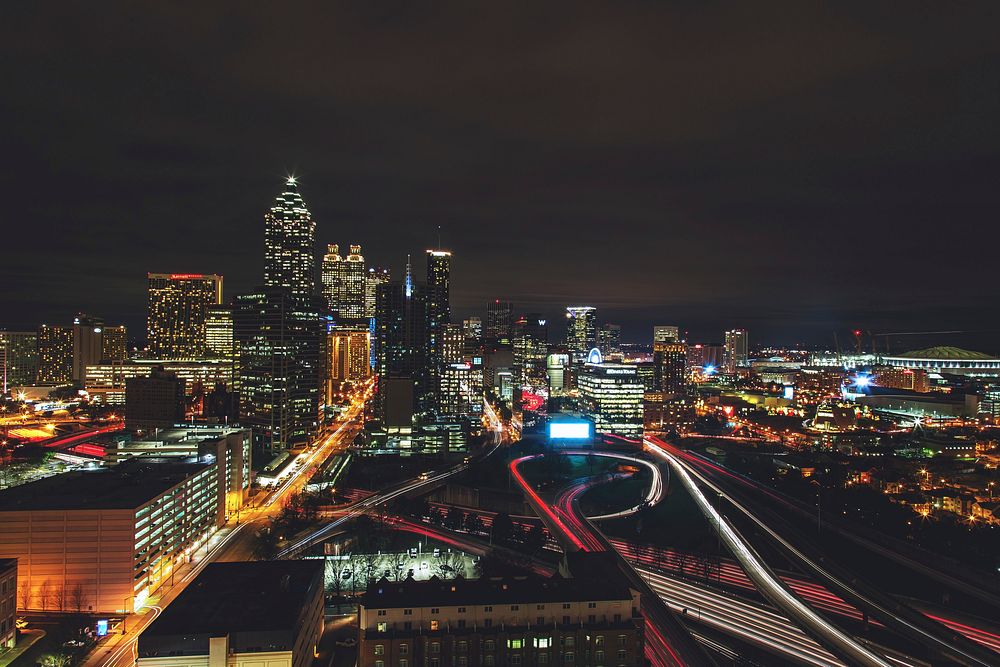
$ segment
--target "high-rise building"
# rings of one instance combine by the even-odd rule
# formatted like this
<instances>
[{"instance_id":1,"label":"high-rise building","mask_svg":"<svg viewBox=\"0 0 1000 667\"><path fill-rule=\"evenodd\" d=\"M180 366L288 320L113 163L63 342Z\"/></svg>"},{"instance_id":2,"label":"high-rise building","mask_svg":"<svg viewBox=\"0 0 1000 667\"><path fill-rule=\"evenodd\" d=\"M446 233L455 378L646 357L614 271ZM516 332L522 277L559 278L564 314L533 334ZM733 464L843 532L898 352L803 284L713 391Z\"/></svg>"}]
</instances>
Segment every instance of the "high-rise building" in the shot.
<instances>
[{"instance_id":1,"label":"high-rise building","mask_svg":"<svg viewBox=\"0 0 1000 667\"><path fill-rule=\"evenodd\" d=\"M621 354L621 326L616 324L606 323L600 326L597 333L597 345L605 359L616 356L620 358Z\"/></svg>"},{"instance_id":2,"label":"high-rise building","mask_svg":"<svg viewBox=\"0 0 1000 667\"><path fill-rule=\"evenodd\" d=\"M443 325L443 351L442 356L444 365L462 362L464 358L465 342L465 338L462 327L457 324L451 323Z\"/></svg>"},{"instance_id":3,"label":"high-rise building","mask_svg":"<svg viewBox=\"0 0 1000 667\"><path fill-rule=\"evenodd\" d=\"M445 362L444 338L446 325L450 324L450 289L451 253L443 250L426 250L427 339L429 372L434 390L439 390L441 375ZM440 402L439 394L436 400Z\"/></svg>"},{"instance_id":4,"label":"high-rise building","mask_svg":"<svg viewBox=\"0 0 1000 667\"><path fill-rule=\"evenodd\" d=\"M222 301L223 277L215 274L182 274L148 273L148 304L147 329L149 352L155 358L168 360L201 358L207 355L206 328L206 319L209 308L220 305Z\"/></svg>"},{"instance_id":5,"label":"high-rise building","mask_svg":"<svg viewBox=\"0 0 1000 667\"><path fill-rule=\"evenodd\" d=\"M483 371L481 363L477 364L468 361L459 363L446 364L441 372L439 398L439 414L449 417L459 417L463 416L476 417L482 414L483 404Z\"/></svg>"},{"instance_id":6,"label":"high-rise building","mask_svg":"<svg viewBox=\"0 0 1000 667\"><path fill-rule=\"evenodd\" d=\"M571 306L566 308L566 333L565 342L576 363L582 363L586 358L590 350L596 346L596 308L589 306Z\"/></svg>"},{"instance_id":7,"label":"high-rise building","mask_svg":"<svg viewBox=\"0 0 1000 667\"><path fill-rule=\"evenodd\" d=\"M464 319L462 325L463 333L466 338L478 341L483 337L483 324L481 318L475 317L469 317L471 318Z\"/></svg>"},{"instance_id":8,"label":"high-rise building","mask_svg":"<svg viewBox=\"0 0 1000 667\"><path fill-rule=\"evenodd\" d=\"M16 621L18 607L17 602L18 558L2 558L0 562L0 654L15 647L18 631Z\"/></svg>"},{"instance_id":9,"label":"high-rise building","mask_svg":"<svg viewBox=\"0 0 1000 667\"><path fill-rule=\"evenodd\" d=\"M748 337L746 329L733 329L725 332L725 365L727 373L734 373L738 367L746 366L748 361Z\"/></svg>"},{"instance_id":10,"label":"high-rise building","mask_svg":"<svg viewBox=\"0 0 1000 667\"><path fill-rule=\"evenodd\" d=\"M679 327L672 325L655 325L653 328L653 343L665 343L676 342L680 340Z\"/></svg>"},{"instance_id":11,"label":"high-rise building","mask_svg":"<svg viewBox=\"0 0 1000 667\"><path fill-rule=\"evenodd\" d=\"M233 316L239 379L241 423L253 431L255 444L260 450L275 453L309 442L317 430L319 421L320 343L322 332L318 299L295 299L287 288L262 288L254 292L236 297Z\"/></svg>"},{"instance_id":12,"label":"high-rise building","mask_svg":"<svg viewBox=\"0 0 1000 667\"><path fill-rule=\"evenodd\" d=\"M102 319L79 313L74 319L72 328L73 334L73 368L71 377L74 382L82 383L86 374L86 366L99 363L103 359L104 345L104 323Z\"/></svg>"},{"instance_id":13,"label":"high-rise building","mask_svg":"<svg viewBox=\"0 0 1000 667\"><path fill-rule=\"evenodd\" d=\"M52 385L71 384L73 377L74 332L72 326L42 324L39 328L37 336L38 362L38 383L44 385Z\"/></svg>"},{"instance_id":14,"label":"high-rise building","mask_svg":"<svg viewBox=\"0 0 1000 667\"><path fill-rule=\"evenodd\" d=\"M544 408L548 397L549 385L546 366L546 359L548 355L548 333L547 320L537 313L531 313L518 318L514 325L512 348L513 354L514 403L518 408L539 410Z\"/></svg>"},{"instance_id":15,"label":"high-rise building","mask_svg":"<svg viewBox=\"0 0 1000 667\"><path fill-rule=\"evenodd\" d=\"M283 288L288 290L293 298L308 299L315 295L315 223L300 194L295 177L289 177L286 181L284 191L276 197L275 204L265 216L265 251L264 286L270 288Z\"/></svg>"},{"instance_id":16,"label":"high-rise building","mask_svg":"<svg viewBox=\"0 0 1000 667\"><path fill-rule=\"evenodd\" d=\"M125 413L126 429L133 431L148 431L171 427L185 420L185 381L172 372L161 368L152 369L149 376L128 378L125 382L126 388Z\"/></svg>"},{"instance_id":17,"label":"high-rise building","mask_svg":"<svg viewBox=\"0 0 1000 667\"><path fill-rule=\"evenodd\" d=\"M590 355L591 361L581 367L577 380L584 413L594 421L596 433L617 435L629 438L641 438L643 433L643 412L644 386L638 375L635 365L604 363L598 358L593 360L594 355Z\"/></svg>"},{"instance_id":18,"label":"high-rise building","mask_svg":"<svg viewBox=\"0 0 1000 667\"><path fill-rule=\"evenodd\" d=\"M366 328L336 327L327 331L325 348L326 358L325 364L326 384L324 400L328 406L332 403L335 394L343 383L364 381L370 375L370 331Z\"/></svg>"},{"instance_id":19,"label":"high-rise building","mask_svg":"<svg viewBox=\"0 0 1000 667\"><path fill-rule=\"evenodd\" d=\"M512 303L496 299L487 305L487 315L483 335L486 340L505 344L510 342L512 336L513 316Z\"/></svg>"},{"instance_id":20,"label":"high-rise building","mask_svg":"<svg viewBox=\"0 0 1000 667\"><path fill-rule=\"evenodd\" d=\"M349 254L343 258L339 253L339 245L329 244L323 259L321 271L322 294L329 312L334 314L339 322L356 323L366 318L367 287L368 279L360 245L351 245Z\"/></svg>"},{"instance_id":21,"label":"high-rise building","mask_svg":"<svg viewBox=\"0 0 1000 667\"><path fill-rule=\"evenodd\" d=\"M379 418L385 420L390 414L405 422L407 411L410 415L431 410L434 387L429 369L427 337L428 333L428 297L425 286L413 283L409 269L403 281L379 285L376 314L377 338L377 368L379 383L377 410Z\"/></svg>"},{"instance_id":22,"label":"high-rise building","mask_svg":"<svg viewBox=\"0 0 1000 667\"><path fill-rule=\"evenodd\" d=\"M661 392L672 394L678 394L683 392L687 381L687 368L688 346L681 342L668 342L664 343L654 343L653 349L654 365L656 380L656 389Z\"/></svg>"},{"instance_id":23,"label":"high-rise building","mask_svg":"<svg viewBox=\"0 0 1000 667\"><path fill-rule=\"evenodd\" d=\"M128 357L127 346L127 331L124 325L116 326L104 326L102 333L103 338L102 346L101 362L116 363L122 363Z\"/></svg>"},{"instance_id":24,"label":"high-rise building","mask_svg":"<svg viewBox=\"0 0 1000 667\"><path fill-rule=\"evenodd\" d=\"M227 360L231 362L235 362L235 350L233 312L232 306L211 306L206 310L205 329L206 352L208 357Z\"/></svg>"},{"instance_id":25,"label":"high-rise building","mask_svg":"<svg viewBox=\"0 0 1000 667\"><path fill-rule=\"evenodd\" d=\"M39 366L38 349L38 333L33 331L26 332L6 331L0 331L0 380L2 380L2 393L5 394L13 388L34 385L37 379Z\"/></svg>"},{"instance_id":26,"label":"high-rise building","mask_svg":"<svg viewBox=\"0 0 1000 667\"><path fill-rule=\"evenodd\" d=\"M365 284L365 317L369 319L376 317L376 302L378 286L390 282L390 273L388 269L374 267L368 268Z\"/></svg>"},{"instance_id":27,"label":"high-rise building","mask_svg":"<svg viewBox=\"0 0 1000 667\"><path fill-rule=\"evenodd\" d=\"M688 369L698 368L718 370L724 366L724 346L715 344L693 344L688 347Z\"/></svg>"}]
</instances>

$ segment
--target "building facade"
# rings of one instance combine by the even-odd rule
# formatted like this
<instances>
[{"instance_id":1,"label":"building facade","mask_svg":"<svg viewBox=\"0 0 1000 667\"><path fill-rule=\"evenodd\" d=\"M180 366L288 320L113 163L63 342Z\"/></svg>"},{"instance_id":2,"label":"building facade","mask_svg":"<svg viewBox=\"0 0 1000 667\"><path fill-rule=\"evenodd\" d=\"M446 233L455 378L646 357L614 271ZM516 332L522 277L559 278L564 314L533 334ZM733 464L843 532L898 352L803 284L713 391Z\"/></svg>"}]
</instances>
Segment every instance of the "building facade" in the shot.
<instances>
[{"instance_id":1,"label":"building facade","mask_svg":"<svg viewBox=\"0 0 1000 667\"><path fill-rule=\"evenodd\" d=\"M4 395L14 388L34 385L37 379L39 366L38 349L38 333L34 331L25 332L7 331L0 331L0 388Z\"/></svg>"},{"instance_id":2,"label":"building facade","mask_svg":"<svg viewBox=\"0 0 1000 667\"><path fill-rule=\"evenodd\" d=\"M293 176L286 180L283 192L276 197L275 203L265 217L265 242L264 287L288 289L293 298L308 299L315 295L315 237L316 225L298 190L297 181Z\"/></svg>"},{"instance_id":3,"label":"building facade","mask_svg":"<svg viewBox=\"0 0 1000 667\"><path fill-rule=\"evenodd\" d=\"M644 663L644 641L638 594L627 587L604 579L520 578L441 581L437 579L391 583L385 579L370 585L359 606L358 667L488 667L566 665L597 667L638 667Z\"/></svg>"},{"instance_id":4,"label":"building facade","mask_svg":"<svg viewBox=\"0 0 1000 667\"><path fill-rule=\"evenodd\" d=\"M653 361L656 377L656 391L672 394L679 394L683 392L687 383L688 368L687 364L688 358L688 347L686 343L680 342L671 342L669 343L654 343Z\"/></svg>"},{"instance_id":5,"label":"building facade","mask_svg":"<svg viewBox=\"0 0 1000 667\"><path fill-rule=\"evenodd\" d=\"M328 311L334 315L339 322L359 322L366 317L367 291L368 278L360 245L350 245L350 252L346 257L339 254L339 245L329 244L321 266L322 295Z\"/></svg>"},{"instance_id":6,"label":"building facade","mask_svg":"<svg viewBox=\"0 0 1000 667\"><path fill-rule=\"evenodd\" d=\"M724 354L725 368L727 373L735 373L737 368L747 366L749 358L748 351L748 335L746 329L733 329L725 332L725 346Z\"/></svg>"},{"instance_id":7,"label":"building facade","mask_svg":"<svg viewBox=\"0 0 1000 667\"><path fill-rule=\"evenodd\" d=\"M37 335L38 367L37 383L43 385L57 385L68 384L72 383L73 365L73 326L51 325L44 324L39 327Z\"/></svg>"},{"instance_id":8,"label":"building facade","mask_svg":"<svg viewBox=\"0 0 1000 667\"><path fill-rule=\"evenodd\" d=\"M159 367L153 367L148 376L126 379L125 422L127 430L147 432L163 428L169 428L186 420L185 381L172 372Z\"/></svg>"},{"instance_id":9,"label":"building facade","mask_svg":"<svg viewBox=\"0 0 1000 667\"><path fill-rule=\"evenodd\" d=\"M641 438L643 433L644 413L644 386L634 365L606 363L588 363L581 368L577 381L584 414L594 422L596 433L622 436L628 438Z\"/></svg>"},{"instance_id":10,"label":"building facade","mask_svg":"<svg viewBox=\"0 0 1000 667\"><path fill-rule=\"evenodd\" d=\"M222 304L223 277L215 274L182 274L148 273L148 286L147 341L150 355L159 359L185 359L200 358L207 355L206 320L209 309Z\"/></svg>"},{"instance_id":11,"label":"building facade","mask_svg":"<svg viewBox=\"0 0 1000 667\"><path fill-rule=\"evenodd\" d=\"M494 342L509 343L512 336L513 318L513 305L509 302L496 299L487 304L486 319L482 334L484 339Z\"/></svg>"},{"instance_id":12,"label":"building facade","mask_svg":"<svg viewBox=\"0 0 1000 667\"><path fill-rule=\"evenodd\" d=\"M566 331L565 342L575 363L582 363L591 349L596 346L596 308L589 306L571 306L566 308Z\"/></svg>"},{"instance_id":13,"label":"building facade","mask_svg":"<svg viewBox=\"0 0 1000 667\"><path fill-rule=\"evenodd\" d=\"M17 602L17 580L18 562L16 558L2 558L0 562L0 657L15 646L17 634L16 624Z\"/></svg>"}]
</instances>

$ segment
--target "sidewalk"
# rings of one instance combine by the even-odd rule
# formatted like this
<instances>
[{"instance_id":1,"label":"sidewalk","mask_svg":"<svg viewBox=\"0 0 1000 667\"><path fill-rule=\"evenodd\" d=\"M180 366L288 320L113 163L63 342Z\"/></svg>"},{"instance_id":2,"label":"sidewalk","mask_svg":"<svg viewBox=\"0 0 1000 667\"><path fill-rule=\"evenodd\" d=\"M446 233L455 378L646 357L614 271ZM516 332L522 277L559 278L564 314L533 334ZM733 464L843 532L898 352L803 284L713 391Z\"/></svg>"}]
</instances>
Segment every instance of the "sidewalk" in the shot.
<instances>
[{"instance_id":1,"label":"sidewalk","mask_svg":"<svg viewBox=\"0 0 1000 667\"><path fill-rule=\"evenodd\" d=\"M25 630L20 632L22 640L17 643L13 649L0 655L0 667L7 667L36 643L43 638L46 634L45 630L38 629L36 630Z\"/></svg>"}]
</instances>

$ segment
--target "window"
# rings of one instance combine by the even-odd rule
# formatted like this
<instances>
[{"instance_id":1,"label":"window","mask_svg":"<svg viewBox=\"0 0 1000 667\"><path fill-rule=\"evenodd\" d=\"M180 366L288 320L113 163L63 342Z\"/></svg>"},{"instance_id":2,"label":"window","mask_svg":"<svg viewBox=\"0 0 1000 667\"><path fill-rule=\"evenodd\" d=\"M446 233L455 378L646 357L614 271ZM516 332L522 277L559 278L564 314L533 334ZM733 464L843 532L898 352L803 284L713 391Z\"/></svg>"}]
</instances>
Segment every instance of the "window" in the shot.
<instances>
[{"instance_id":1,"label":"window","mask_svg":"<svg viewBox=\"0 0 1000 667\"><path fill-rule=\"evenodd\" d=\"M466 608L464 607L458 607L458 613L466 613Z\"/></svg>"},{"instance_id":2,"label":"window","mask_svg":"<svg viewBox=\"0 0 1000 667\"><path fill-rule=\"evenodd\" d=\"M435 657L436 658L430 658L429 663L430 663L430 667L440 667L440 659Z\"/></svg>"},{"instance_id":3,"label":"window","mask_svg":"<svg viewBox=\"0 0 1000 667\"><path fill-rule=\"evenodd\" d=\"M483 624L485 629L486 628L491 628L493 623L492 619L484 619Z\"/></svg>"},{"instance_id":4,"label":"window","mask_svg":"<svg viewBox=\"0 0 1000 667\"><path fill-rule=\"evenodd\" d=\"M536 605L536 610L544 610L545 606L544 604L538 604L540 605Z\"/></svg>"},{"instance_id":5,"label":"window","mask_svg":"<svg viewBox=\"0 0 1000 667\"><path fill-rule=\"evenodd\" d=\"M439 614L439 608L431 608L430 613L433 614Z\"/></svg>"},{"instance_id":6,"label":"window","mask_svg":"<svg viewBox=\"0 0 1000 667\"><path fill-rule=\"evenodd\" d=\"M491 653L490 655L486 655L484 659L484 663L485 667L493 667L495 664L495 658Z\"/></svg>"},{"instance_id":7,"label":"window","mask_svg":"<svg viewBox=\"0 0 1000 667\"><path fill-rule=\"evenodd\" d=\"M384 655L384 651L385 647L383 644L378 644L374 646L374 655L375 655L379 656Z\"/></svg>"},{"instance_id":8,"label":"window","mask_svg":"<svg viewBox=\"0 0 1000 667\"><path fill-rule=\"evenodd\" d=\"M377 625L377 630L379 633L383 633L387 632L387 622L382 621L384 622L378 622Z\"/></svg>"},{"instance_id":9,"label":"window","mask_svg":"<svg viewBox=\"0 0 1000 667\"><path fill-rule=\"evenodd\" d=\"M495 649L495 640L490 639L484 642L485 646L484 647L486 651L494 651Z\"/></svg>"},{"instance_id":10,"label":"window","mask_svg":"<svg viewBox=\"0 0 1000 667\"><path fill-rule=\"evenodd\" d=\"M563 646L571 648L575 646L575 636L571 635L563 636Z\"/></svg>"},{"instance_id":11,"label":"window","mask_svg":"<svg viewBox=\"0 0 1000 667\"><path fill-rule=\"evenodd\" d=\"M403 614L406 616L412 615L412 609L404 609Z\"/></svg>"},{"instance_id":12,"label":"window","mask_svg":"<svg viewBox=\"0 0 1000 667\"><path fill-rule=\"evenodd\" d=\"M374 664L375 664L375 667L384 667L385 664L383 660L376 660Z\"/></svg>"},{"instance_id":13,"label":"window","mask_svg":"<svg viewBox=\"0 0 1000 667\"><path fill-rule=\"evenodd\" d=\"M565 625L569 625L570 623L570 617L564 615L562 618L562 624Z\"/></svg>"},{"instance_id":14,"label":"window","mask_svg":"<svg viewBox=\"0 0 1000 667\"><path fill-rule=\"evenodd\" d=\"M562 606L563 609L569 609L571 608L571 604L569 603L563 603Z\"/></svg>"},{"instance_id":15,"label":"window","mask_svg":"<svg viewBox=\"0 0 1000 667\"><path fill-rule=\"evenodd\" d=\"M399 667L408 667L408 659L400 659L399 662Z\"/></svg>"},{"instance_id":16,"label":"window","mask_svg":"<svg viewBox=\"0 0 1000 667\"><path fill-rule=\"evenodd\" d=\"M626 659L627 655L627 651L624 649L619 649L617 653L618 660L622 660Z\"/></svg>"},{"instance_id":17,"label":"window","mask_svg":"<svg viewBox=\"0 0 1000 667\"><path fill-rule=\"evenodd\" d=\"M439 621L436 619L434 619L430 621L430 630L433 631L438 631L439 629Z\"/></svg>"},{"instance_id":18,"label":"window","mask_svg":"<svg viewBox=\"0 0 1000 667\"><path fill-rule=\"evenodd\" d=\"M398 648L398 651L400 655L407 655L408 653L408 644L400 644Z\"/></svg>"},{"instance_id":19,"label":"window","mask_svg":"<svg viewBox=\"0 0 1000 667\"><path fill-rule=\"evenodd\" d=\"M588 608L592 609L597 607L595 606L597 606L595 602L588 602Z\"/></svg>"},{"instance_id":20,"label":"window","mask_svg":"<svg viewBox=\"0 0 1000 667\"><path fill-rule=\"evenodd\" d=\"M511 605L510 607L510 611L519 611L519 605Z\"/></svg>"},{"instance_id":21,"label":"window","mask_svg":"<svg viewBox=\"0 0 1000 667\"><path fill-rule=\"evenodd\" d=\"M595 660L597 665L599 666L603 665L605 657L605 652L602 650L596 650L595 653Z\"/></svg>"},{"instance_id":22,"label":"window","mask_svg":"<svg viewBox=\"0 0 1000 667\"><path fill-rule=\"evenodd\" d=\"M458 619L457 622L457 627L460 629L464 629L466 626L466 620L464 619Z\"/></svg>"},{"instance_id":23,"label":"window","mask_svg":"<svg viewBox=\"0 0 1000 667\"><path fill-rule=\"evenodd\" d=\"M614 616L614 622L616 623L620 623L622 619L621 614L619 613L615 613Z\"/></svg>"},{"instance_id":24,"label":"window","mask_svg":"<svg viewBox=\"0 0 1000 667\"><path fill-rule=\"evenodd\" d=\"M536 624L539 625L544 625L544 618L543 616L539 616L537 617L536 618Z\"/></svg>"},{"instance_id":25,"label":"window","mask_svg":"<svg viewBox=\"0 0 1000 667\"><path fill-rule=\"evenodd\" d=\"M552 646L552 641L551 637L535 637L533 640L533 644L535 648L548 648Z\"/></svg>"},{"instance_id":26,"label":"window","mask_svg":"<svg viewBox=\"0 0 1000 667\"><path fill-rule=\"evenodd\" d=\"M433 654L439 654L440 652L440 642L432 642L430 645L430 653Z\"/></svg>"},{"instance_id":27,"label":"window","mask_svg":"<svg viewBox=\"0 0 1000 667\"><path fill-rule=\"evenodd\" d=\"M549 655L547 651L543 652L537 654L537 662L540 664L547 664Z\"/></svg>"},{"instance_id":28,"label":"window","mask_svg":"<svg viewBox=\"0 0 1000 667\"><path fill-rule=\"evenodd\" d=\"M463 655L458 657L458 663L459 667L466 667L468 663L468 657Z\"/></svg>"},{"instance_id":29,"label":"window","mask_svg":"<svg viewBox=\"0 0 1000 667\"><path fill-rule=\"evenodd\" d=\"M595 638L595 646L596 646L600 647L604 645L604 636L602 635L597 635Z\"/></svg>"},{"instance_id":30,"label":"window","mask_svg":"<svg viewBox=\"0 0 1000 667\"><path fill-rule=\"evenodd\" d=\"M412 630L412 621L405 621L403 624L405 630L407 631Z\"/></svg>"},{"instance_id":31,"label":"window","mask_svg":"<svg viewBox=\"0 0 1000 667\"><path fill-rule=\"evenodd\" d=\"M589 616L588 614L588 623L592 624L596 623L596 617L594 614L590 614Z\"/></svg>"},{"instance_id":32,"label":"window","mask_svg":"<svg viewBox=\"0 0 1000 667\"><path fill-rule=\"evenodd\" d=\"M508 639L507 644L508 649L521 649L523 646L523 639L519 638L515 639Z\"/></svg>"},{"instance_id":33,"label":"window","mask_svg":"<svg viewBox=\"0 0 1000 667\"><path fill-rule=\"evenodd\" d=\"M386 616L387 611L385 610L378 610L377 612L377 616Z\"/></svg>"},{"instance_id":34,"label":"window","mask_svg":"<svg viewBox=\"0 0 1000 667\"><path fill-rule=\"evenodd\" d=\"M458 653L466 653L468 650L468 642L464 640L458 642L457 647Z\"/></svg>"},{"instance_id":35,"label":"window","mask_svg":"<svg viewBox=\"0 0 1000 667\"><path fill-rule=\"evenodd\" d=\"M509 658L509 665L521 665L522 659L521 654L512 654Z\"/></svg>"},{"instance_id":36,"label":"window","mask_svg":"<svg viewBox=\"0 0 1000 667\"><path fill-rule=\"evenodd\" d=\"M484 608L484 612L491 612L493 611L493 607L491 606L487 606L485 607Z\"/></svg>"},{"instance_id":37,"label":"window","mask_svg":"<svg viewBox=\"0 0 1000 667\"><path fill-rule=\"evenodd\" d=\"M566 663L570 663L575 662L575 656L574 652L570 651L565 653L564 654L564 662Z\"/></svg>"},{"instance_id":38,"label":"window","mask_svg":"<svg viewBox=\"0 0 1000 667\"><path fill-rule=\"evenodd\" d=\"M625 635L619 635L618 638L618 644L619 648L623 648L627 647L627 636Z\"/></svg>"}]
</instances>

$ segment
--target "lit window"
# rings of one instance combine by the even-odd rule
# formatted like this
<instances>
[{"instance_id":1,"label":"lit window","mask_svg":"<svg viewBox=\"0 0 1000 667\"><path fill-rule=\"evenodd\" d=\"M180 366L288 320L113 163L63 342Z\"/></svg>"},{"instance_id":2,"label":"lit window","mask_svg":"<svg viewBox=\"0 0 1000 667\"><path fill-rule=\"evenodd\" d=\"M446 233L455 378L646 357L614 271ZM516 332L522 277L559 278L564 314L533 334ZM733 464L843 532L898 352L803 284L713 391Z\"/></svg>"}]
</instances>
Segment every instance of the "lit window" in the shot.
<instances>
[{"instance_id":1,"label":"lit window","mask_svg":"<svg viewBox=\"0 0 1000 667\"><path fill-rule=\"evenodd\" d=\"M387 630L387 622L380 622L378 623L377 624L377 631L380 633L385 633Z\"/></svg>"},{"instance_id":2,"label":"lit window","mask_svg":"<svg viewBox=\"0 0 1000 667\"><path fill-rule=\"evenodd\" d=\"M523 646L523 639L518 638L516 639L508 639L508 648L513 649L521 649Z\"/></svg>"},{"instance_id":3,"label":"lit window","mask_svg":"<svg viewBox=\"0 0 1000 667\"><path fill-rule=\"evenodd\" d=\"M430 621L430 629L431 631L435 631L439 630L439 621L435 619Z\"/></svg>"},{"instance_id":4,"label":"lit window","mask_svg":"<svg viewBox=\"0 0 1000 667\"><path fill-rule=\"evenodd\" d=\"M378 644L374 646L374 654L379 656L384 654L384 645L380 644Z\"/></svg>"}]
</instances>

